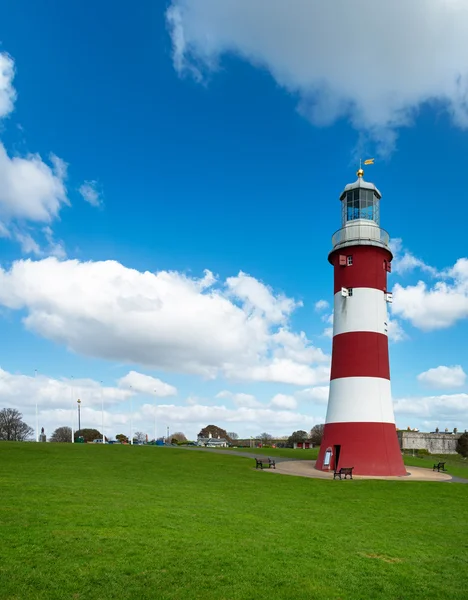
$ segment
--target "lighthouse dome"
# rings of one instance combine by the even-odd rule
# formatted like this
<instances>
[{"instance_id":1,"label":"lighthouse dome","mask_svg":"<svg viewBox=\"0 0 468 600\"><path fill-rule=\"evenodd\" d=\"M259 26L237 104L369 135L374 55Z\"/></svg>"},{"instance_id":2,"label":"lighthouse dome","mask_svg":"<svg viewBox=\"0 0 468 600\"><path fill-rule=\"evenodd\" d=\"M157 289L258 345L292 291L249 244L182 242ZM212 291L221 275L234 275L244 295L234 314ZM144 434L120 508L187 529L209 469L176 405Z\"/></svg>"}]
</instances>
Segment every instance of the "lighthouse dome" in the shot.
<instances>
[{"instance_id":1,"label":"lighthouse dome","mask_svg":"<svg viewBox=\"0 0 468 600\"><path fill-rule=\"evenodd\" d=\"M339 199L342 200L345 198L347 192L357 189L370 190L374 192L378 199L381 199L381 194L377 187L372 183L365 181L362 176L359 176L357 180L354 182L346 185Z\"/></svg>"}]
</instances>

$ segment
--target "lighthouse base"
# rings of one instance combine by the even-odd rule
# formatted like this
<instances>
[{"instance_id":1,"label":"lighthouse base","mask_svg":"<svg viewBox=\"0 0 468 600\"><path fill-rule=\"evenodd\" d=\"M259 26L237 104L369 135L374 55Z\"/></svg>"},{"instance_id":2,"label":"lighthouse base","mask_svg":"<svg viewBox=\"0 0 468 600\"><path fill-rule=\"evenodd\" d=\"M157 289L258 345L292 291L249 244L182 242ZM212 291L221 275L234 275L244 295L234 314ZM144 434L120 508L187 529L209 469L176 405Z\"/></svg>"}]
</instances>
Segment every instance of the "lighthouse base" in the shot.
<instances>
[{"instance_id":1,"label":"lighthouse base","mask_svg":"<svg viewBox=\"0 0 468 600\"><path fill-rule=\"evenodd\" d=\"M403 476L407 475L403 461L397 437L395 425L391 423L360 422L362 423L346 422L348 423L330 423L325 425L323 438L315 468L319 470L332 470L344 467L354 467L353 473L357 475Z\"/></svg>"}]
</instances>

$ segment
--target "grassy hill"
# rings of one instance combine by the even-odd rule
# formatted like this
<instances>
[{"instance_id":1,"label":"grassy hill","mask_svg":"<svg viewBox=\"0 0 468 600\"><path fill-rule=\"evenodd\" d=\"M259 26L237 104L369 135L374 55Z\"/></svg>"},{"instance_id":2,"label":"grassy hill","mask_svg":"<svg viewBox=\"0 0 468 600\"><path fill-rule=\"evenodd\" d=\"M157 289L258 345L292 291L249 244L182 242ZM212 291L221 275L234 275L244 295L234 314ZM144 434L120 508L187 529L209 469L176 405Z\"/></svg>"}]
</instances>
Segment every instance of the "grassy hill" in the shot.
<instances>
[{"instance_id":1,"label":"grassy hill","mask_svg":"<svg viewBox=\"0 0 468 600\"><path fill-rule=\"evenodd\" d=\"M208 600L391 599L466 598L468 559L466 510L468 485L457 484L387 481L323 481L255 471L252 459L214 452L204 453L173 448L52 444L0 443L0 598L12 600L74 600L126 598L160 600Z\"/></svg>"}]
</instances>

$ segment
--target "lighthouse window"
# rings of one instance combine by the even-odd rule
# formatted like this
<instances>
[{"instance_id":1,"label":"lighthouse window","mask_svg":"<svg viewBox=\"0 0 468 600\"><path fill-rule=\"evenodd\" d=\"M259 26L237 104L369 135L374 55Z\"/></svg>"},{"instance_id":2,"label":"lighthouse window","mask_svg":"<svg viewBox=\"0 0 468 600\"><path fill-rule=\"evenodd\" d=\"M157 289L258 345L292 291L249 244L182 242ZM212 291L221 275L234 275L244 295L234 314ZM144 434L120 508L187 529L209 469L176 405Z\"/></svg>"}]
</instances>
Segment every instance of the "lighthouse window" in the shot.
<instances>
[{"instance_id":1,"label":"lighthouse window","mask_svg":"<svg viewBox=\"0 0 468 600\"><path fill-rule=\"evenodd\" d=\"M346 193L346 208L344 214L346 221L350 221L358 219L372 220L379 224L379 214L378 210L379 201L373 190L369 190L360 188L357 188Z\"/></svg>"},{"instance_id":2,"label":"lighthouse window","mask_svg":"<svg viewBox=\"0 0 468 600\"><path fill-rule=\"evenodd\" d=\"M351 266L353 263L353 257L352 255L348 255L347 258L347 266Z\"/></svg>"}]
</instances>

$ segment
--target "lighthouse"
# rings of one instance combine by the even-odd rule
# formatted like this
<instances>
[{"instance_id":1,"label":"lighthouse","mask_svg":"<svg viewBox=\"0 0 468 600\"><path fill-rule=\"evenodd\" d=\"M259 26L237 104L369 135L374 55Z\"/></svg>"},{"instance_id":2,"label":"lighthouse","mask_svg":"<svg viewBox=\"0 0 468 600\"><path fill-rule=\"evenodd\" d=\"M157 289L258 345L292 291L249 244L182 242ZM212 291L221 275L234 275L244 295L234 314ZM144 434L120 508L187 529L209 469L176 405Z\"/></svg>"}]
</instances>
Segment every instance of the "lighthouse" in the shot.
<instances>
[{"instance_id":1,"label":"lighthouse","mask_svg":"<svg viewBox=\"0 0 468 600\"><path fill-rule=\"evenodd\" d=\"M355 182L346 186L340 197L342 226L332 237L332 249L327 258L334 268L334 312L332 356L329 399L322 443L315 467L320 470L330 470L354 466L354 474L388 476L402 476L406 474L397 437L391 395L388 343L388 304L393 299L387 287L387 275L391 270L392 254L389 247L389 234L380 227L380 206L381 194L375 185L364 180L364 171L360 168Z\"/></svg>"}]
</instances>

